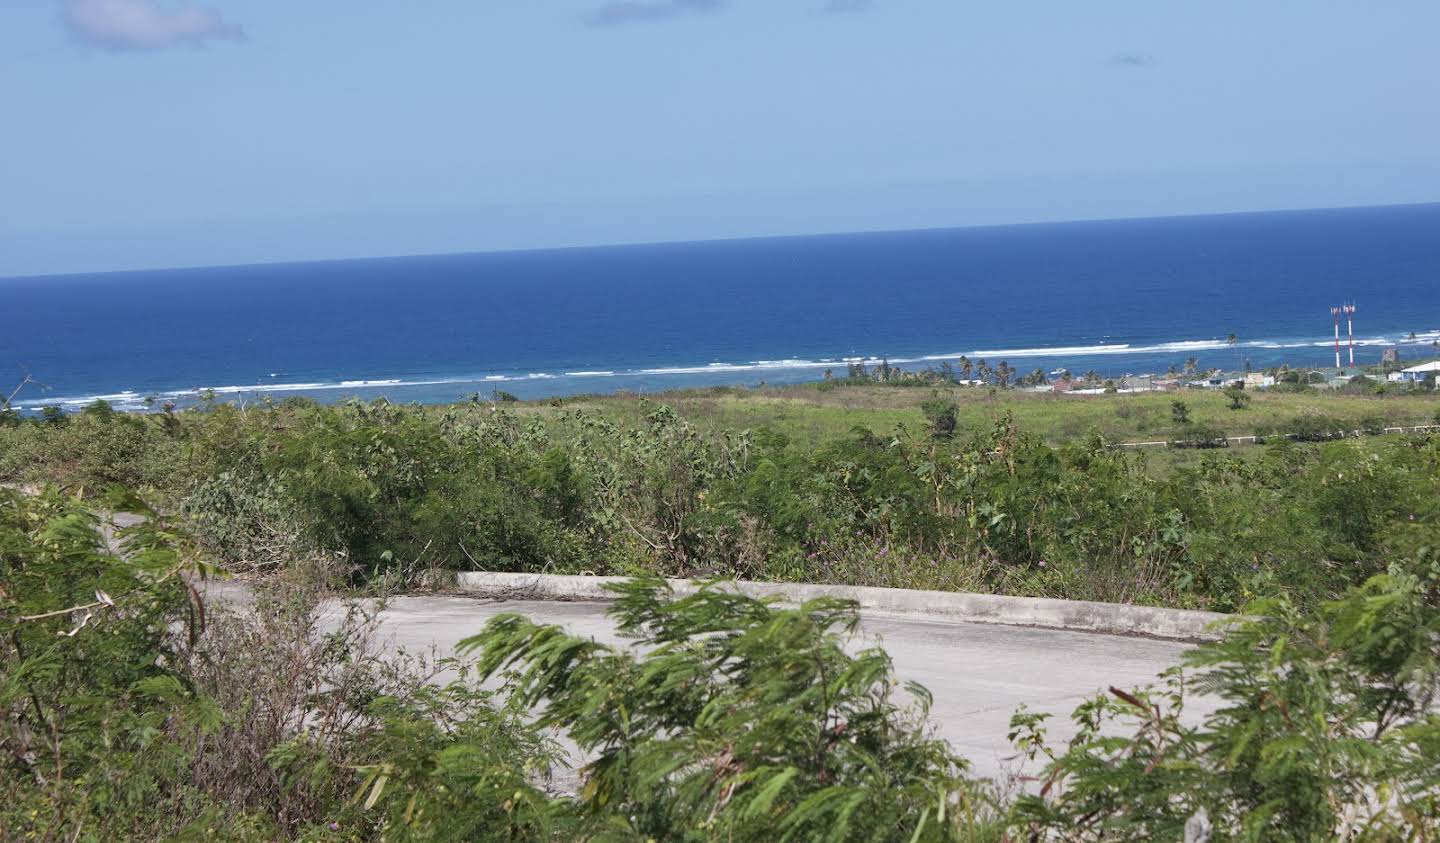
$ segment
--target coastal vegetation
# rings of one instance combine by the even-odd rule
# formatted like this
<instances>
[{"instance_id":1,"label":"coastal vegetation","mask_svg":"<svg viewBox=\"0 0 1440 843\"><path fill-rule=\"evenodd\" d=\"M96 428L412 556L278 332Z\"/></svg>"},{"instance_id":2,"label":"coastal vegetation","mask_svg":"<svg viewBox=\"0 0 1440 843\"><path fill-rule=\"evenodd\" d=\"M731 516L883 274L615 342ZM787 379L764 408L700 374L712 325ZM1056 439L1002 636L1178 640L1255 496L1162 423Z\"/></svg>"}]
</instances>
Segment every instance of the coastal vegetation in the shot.
<instances>
[{"instance_id":1,"label":"coastal vegetation","mask_svg":"<svg viewBox=\"0 0 1440 843\"><path fill-rule=\"evenodd\" d=\"M1253 603L1220 641L1199 646L1155 688L1112 688L1074 709L1075 738L1062 744L1047 738L1048 717L1021 709L1012 718L1012 741L1036 774L1030 783L979 780L926 723L926 689L899 683L884 650L846 647L857 619L854 604L826 598L788 609L731 593L719 582L678 600L660 580L641 578L618 587L611 615L637 646L609 646L512 614L497 616L452 659L433 662L381 654L365 602L322 624L314 595L292 578L283 588L257 585L254 605L239 608L208 600L210 568L172 520L134 497L111 493L102 506L145 515L106 546L103 520L82 499L50 488L32 495L0 489L0 837L17 840L608 841L970 841L1158 839L1288 841L1429 840L1440 828L1440 717L1435 714L1440 626L1440 564L1429 550L1414 553L1307 613L1283 597ZM560 787L562 736L586 753L573 787ZM1219 702L1211 715L1186 717L1185 704L1198 694Z\"/></svg>"},{"instance_id":2,"label":"coastal vegetation","mask_svg":"<svg viewBox=\"0 0 1440 843\"><path fill-rule=\"evenodd\" d=\"M299 398L275 404L122 415L99 403L82 412L17 420L0 431L0 481L56 484L92 495L115 485L140 490L182 522L211 559L237 572L305 569L327 582L379 590L436 585L460 569L743 578L972 591L1233 610L1256 598L1285 596L1312 607L1382 571L1390 559L1419 547L1440 514L1440 438L1433 435L1338 436L1433 420L1440 404L1426 396L1357 396L1260 393L1239 409L1217 391L1059 399L1033 395L859 386L833 390L704 391L651 399L613 397L548 402L474 401L439 408L353 402L325 406ZM1145 450L1113 447L1127 432L1186 446ZM1240 431L1261 435L1262 444L1218 449ZM1075 418L1096 421L1085 435L1074 434Z\"/></svg>"},{"instance_id":3,"label":"coastal vegetation","mask_svg":"<svg viewBox=\"0 0 1440 843\"><path fill-rule=\"evenodd\" d=\"M1219 392L1054 399L1009 392L847 385L526 403L499 399L436 407L306 401L123 414L98 403L79 413L4 418L1 435L0 499L0 838L42 840L712 840L1083 841L1134 838L1240 840L1428 840L1440 832L1440 645L1440 435L1383 435L1384 426L1433 420L1436 403L1424 396L1257 395L1242 408ZM1240 611L1245 617L1148 688L1115 687L1077 707L1062 743L1044 714L1016 711L1010 736L1032 779L984 781L931 730L925 689L899 682L883 649L854 649L855 605L826 599L787 609L712 586L676 599L658 575L812 581L998 592ZM611 613L636 646L609 646L504 614L446 659L386 653L375 632L386 594L443 585L456 569L627 574ZM1193 443L1267 428L1284 433L1241 448L1116 448L1116 430ZM214 576L248 575L247 601L218 601ZM1086 434L1054 421L1070 411L1096 422ZM132 527L106 523L113 511L144 516ZM565 746L580 748L582 767L567 771ZM1334 438L1337 428L1380 434Z\"/></svg>"}]
</instances>

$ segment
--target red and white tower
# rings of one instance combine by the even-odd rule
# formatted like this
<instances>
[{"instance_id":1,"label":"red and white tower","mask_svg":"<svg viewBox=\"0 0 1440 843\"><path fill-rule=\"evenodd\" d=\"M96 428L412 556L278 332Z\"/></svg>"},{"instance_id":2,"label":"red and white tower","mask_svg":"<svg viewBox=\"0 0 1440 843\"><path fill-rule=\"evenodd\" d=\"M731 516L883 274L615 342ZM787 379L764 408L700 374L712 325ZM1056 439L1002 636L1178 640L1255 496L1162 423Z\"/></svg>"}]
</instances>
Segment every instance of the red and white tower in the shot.
<instances>
[{"instance_id":1,"label":"red and white tower","mask_svg":"<svg viewBox=\"0 0 1440 843\"><path fill-rule=\"evenodd\" d=\"M1349 344L1349 366L1355 367L1354 346L1353 317L1356 311L1356 306L1353 304L1345 304L1343 309L1346 316Z\"/></svg>"},{"instance_id":2,"label":"red and white tower","mask_svg":"<svg viewBox=\"0 0 1440 843\"><path fill-rule=\"evenodd\" d=\"M1340 325L1340 316L1342 312L1342 307L1330 307L1334 323L1334 343L1335 365L1337 369L1341 368L1340 335L1339 329Z\"/></svg>"}]
</instances>

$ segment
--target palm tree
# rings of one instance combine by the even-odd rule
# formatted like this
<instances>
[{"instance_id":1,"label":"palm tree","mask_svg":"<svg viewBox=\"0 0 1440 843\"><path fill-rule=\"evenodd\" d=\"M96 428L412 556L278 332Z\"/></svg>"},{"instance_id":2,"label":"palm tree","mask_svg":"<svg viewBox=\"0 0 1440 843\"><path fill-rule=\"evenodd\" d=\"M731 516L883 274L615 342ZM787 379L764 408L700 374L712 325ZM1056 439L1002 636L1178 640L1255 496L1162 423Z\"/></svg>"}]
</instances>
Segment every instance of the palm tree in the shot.
<instances>
[{"instance_id":1,"label":"palm tree","mask_svg":"<svg viewBox=\"0 0 1440 843\"><path fill-rule=\"evenodd\" d=\"M958 361L958 366L965 380L971 379L974 369L974 364L970 361L968 357L962 355Z\"/></svg>"},{"instance_id":2,"label":"palm tree","mask_svg":"<svg viewBox=\"0 0 1440 843\"><path fill-rule=\"evenodd\" d=\"M1238 336L1234 333L1229 333L1226 338L1227 345L1234 351L1238 369L1240 362L1240 356L1238 350Z\"/></svg>"},{"instance_id":3,"label":"palm tree","mask_svg":"<svg viewBox=\"0 0 1440 843\"><path fill-rule=\"evenodd\" d=\"M988 380L992 371L987 361L982 357L976 365L976 372L979 380L984 381Z\"/></svg>"},{"instance_id":4,"label":"palm tree","mask_svg":"<svg viewBox=\"0 0 1440 843\"><path fill-rule=\"evenodd\" d=\"M1007 362L1002 360L996 368L995 373L998 382L1001 387L1007 387L1014 371Z\"/></svg>"},{"instance_id":5,"label":"palm tree","mask_svg":"<svg viewBox=\"0 0 1440 843\"><path fill-rule=\"evenodd\" d=\"M1184 368L1184 373L1187 375L1193 375L1196 373L1198 366L1198 357L1191 356L1185 361Z\"/></svg>"}]
</instances>

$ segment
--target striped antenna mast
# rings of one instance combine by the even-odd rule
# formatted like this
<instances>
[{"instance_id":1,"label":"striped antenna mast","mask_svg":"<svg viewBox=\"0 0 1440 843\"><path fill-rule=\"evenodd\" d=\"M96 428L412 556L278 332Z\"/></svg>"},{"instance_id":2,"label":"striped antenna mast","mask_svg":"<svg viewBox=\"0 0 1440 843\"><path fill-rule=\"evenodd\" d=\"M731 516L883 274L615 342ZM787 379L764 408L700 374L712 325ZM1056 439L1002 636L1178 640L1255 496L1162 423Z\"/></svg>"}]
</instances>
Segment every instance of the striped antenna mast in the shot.
<instances>
[{"instance_id":1,"label":"striped antenna mast","mask_svg":"<svg viewBox=\"0 0 1440 843\"><path fill-rule=\"evenodd\" d=\"M1354 346L1353 317L1356 311L1356 306L1352 303L1344 305L1344 311L1346 315L1349 344L1349 363L1351 367L1355 367Z\"/></svg>"},{"instance_id":2,"label":"striped antenna mast","mask_svg":"<svg viewBox=\"0 0 1440 843\"><path fill-rule=\"evenodd\" d=\"M1340 336L1340 316L1342 312L1342 307L1331 307L1330 311L1332 315L1334 323L1334 344L1335 366L1337 369L1341 369Z\"/></svg>"}]
</instances>

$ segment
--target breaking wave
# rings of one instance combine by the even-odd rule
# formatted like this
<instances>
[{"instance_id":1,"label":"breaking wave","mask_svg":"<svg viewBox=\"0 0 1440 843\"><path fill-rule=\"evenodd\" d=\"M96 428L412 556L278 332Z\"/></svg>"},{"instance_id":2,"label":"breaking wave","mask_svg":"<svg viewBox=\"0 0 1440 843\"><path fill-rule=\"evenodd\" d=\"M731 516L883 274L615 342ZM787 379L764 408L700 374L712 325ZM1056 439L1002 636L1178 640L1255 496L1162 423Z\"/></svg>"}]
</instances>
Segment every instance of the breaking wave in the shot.
<instances>
[{"instance_id":1,"label":"breaking wave","mask_svg":"<svg viewBox=\"0 0 1440 843\"><path fill-rule=\"evenodd\" d=\"M386 390L434 386L545 381L583 381L591 379L672 377L819 370L850 364L932 365L965 357L973 360L986 359L993 363L1003 360L1042 358L1055 362L1086 358L1149 357L1168 354L1182 355L1231 349L1233 344L1221 338L1134 344L1111 342L1083 345L1049 346L972 350L914 356L855 356L813 359L797 358L622 369L601 369L549 372L516 372L416 378L374 378L284 383L264 382L145 391L130 389L83 395L52 397L27 396L22 403L28 411L56 405L72 411L101 399L123 410L141 410L164 401L191 402L209 395L257 397L273 394L298 393L369 392L383 395ZM1308 348L1330 348L1334 337L1237 340L1232 348L1271 351ZM1414 347L1440 341L1440 329L1421 332L1360 337L1353 340L1356 347L1408 345ZM1349 337L1341 336L1342 347L1348 345Z\"/></svg>"}]
</instances>

